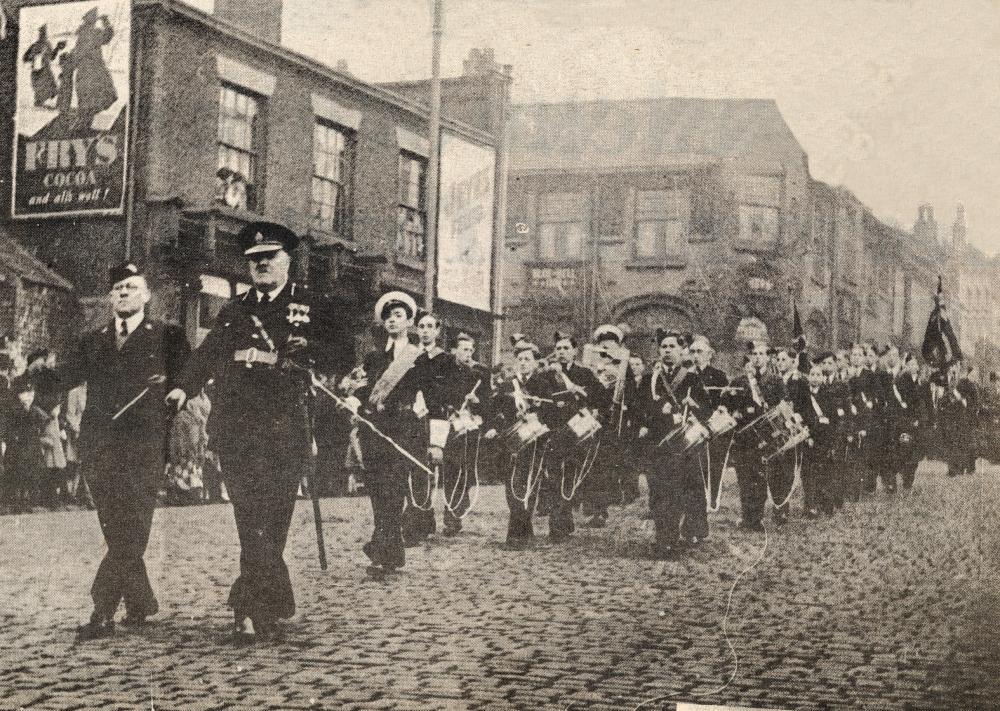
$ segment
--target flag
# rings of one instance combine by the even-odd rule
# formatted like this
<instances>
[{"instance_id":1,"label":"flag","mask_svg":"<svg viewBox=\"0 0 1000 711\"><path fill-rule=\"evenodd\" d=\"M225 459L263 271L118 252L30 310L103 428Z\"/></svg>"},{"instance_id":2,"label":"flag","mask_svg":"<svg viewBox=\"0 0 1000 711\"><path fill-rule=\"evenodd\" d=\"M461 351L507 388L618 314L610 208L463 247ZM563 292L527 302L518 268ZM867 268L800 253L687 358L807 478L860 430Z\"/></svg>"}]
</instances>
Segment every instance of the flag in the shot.
<instances>
[{"instance_id":1,"label":"flag","mask_svg":"<svg viewBox=\"0 0 1000 711\"><path fill-rule=\"evenodd\" d=\"M955 334L946 314L946 309L942 301L943 289L941 277L939 275L938 286L934 306L929 317L921 351L923 357L929 366L937 370L944 370L962 359L961 351Z\"/></svg>"},{"instance_id":2,"label":"flag","mask_svg":"<svg viewBox=\"0 0 1000 711\"><path fill-rule=\"evenodd\" d=\"M807 345L801 323L800 316L794 298L792 302L793 316L792 332L793 340L793 346L798 353L805 351Z\"/></svg>"}]
</instances>

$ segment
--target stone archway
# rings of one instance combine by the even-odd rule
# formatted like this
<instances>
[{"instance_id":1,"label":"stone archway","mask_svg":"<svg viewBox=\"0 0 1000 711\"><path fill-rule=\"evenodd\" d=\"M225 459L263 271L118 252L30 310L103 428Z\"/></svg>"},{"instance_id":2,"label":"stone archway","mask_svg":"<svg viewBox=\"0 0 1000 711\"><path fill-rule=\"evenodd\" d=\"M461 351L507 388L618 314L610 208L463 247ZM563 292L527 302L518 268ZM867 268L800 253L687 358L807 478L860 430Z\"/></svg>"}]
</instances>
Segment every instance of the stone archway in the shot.
<instances>
[{"instance_id":1,"label":"stone archway","mask_svg":"<svg viewBox=\"0 0 1000 711\"><path fill-rule=\"evenodd\" d=\"M658 351L654 342L656 328L665 328L688 332L695 330L694 309L684 298L665 294L648 294L627 299L616 306L612 312L612 323L627 323L631 330L626 339L626 344L630 351L649 361L658 357Z\"/></svg>"}]
</instances>

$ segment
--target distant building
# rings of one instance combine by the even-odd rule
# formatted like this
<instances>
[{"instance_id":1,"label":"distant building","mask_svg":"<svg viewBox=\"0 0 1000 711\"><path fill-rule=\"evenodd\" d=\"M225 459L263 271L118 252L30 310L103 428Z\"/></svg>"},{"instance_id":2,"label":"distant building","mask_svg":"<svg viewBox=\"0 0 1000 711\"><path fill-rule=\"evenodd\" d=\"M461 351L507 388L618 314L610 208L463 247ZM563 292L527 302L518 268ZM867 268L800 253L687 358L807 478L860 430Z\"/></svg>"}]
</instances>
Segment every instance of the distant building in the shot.
<instances>
[{"instance_id":1,"label":"distant building","mask_svg":"<svg viewBox=\"0 0 1000 711\"><path fill-rule=\"evenodd\" d=\"M806 154L772 100L655 99L519 105L514 107L506 243L502 272L505 334L521 331L547 344L554 329L571 327L585 337L598 322L625 322L631 326L630 347L645 356L654 355L653 330L659 325L708 334L730 366L738 367L748 338L764 336L776 344L792 343L792 301L796 303L810 349L840 348L861 339L919 348L926 303L934 284L934 262L941 250L879 220L849 191L811 179Z\"/></svg>"}]
</instances>

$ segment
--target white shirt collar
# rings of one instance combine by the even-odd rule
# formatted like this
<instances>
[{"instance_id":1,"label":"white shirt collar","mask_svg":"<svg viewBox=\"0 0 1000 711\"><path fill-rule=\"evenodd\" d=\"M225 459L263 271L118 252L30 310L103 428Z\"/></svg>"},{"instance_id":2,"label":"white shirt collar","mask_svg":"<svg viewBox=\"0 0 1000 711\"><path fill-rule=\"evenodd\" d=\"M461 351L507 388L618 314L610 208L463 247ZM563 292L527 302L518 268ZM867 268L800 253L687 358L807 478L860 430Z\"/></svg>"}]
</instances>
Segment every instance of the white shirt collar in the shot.
<instances>
[{"instance_id":1,"label":"white shirt collar","mask_svg":"<svg viewBox=\"0 0 1000 711\"><path fill-rule=\"evenodd\" d=\"M134 314L124 319L116 315L115 318L115 329L116 337L121 331L122 322L126 327L129 336L139 325L142 321L144 316L144 312L140 310Z\"/></svg>"},{"instance_id":2,"label":"white shirt collar","mask_svg":"<svg viewBox=\"0 0 1000 711\"><path fill-rule=\"evenodd\" d=\"M269 301L273 302L281 292L286 284L282 284L275 289L267 293L269 297ZM263 293L259 290L255 289L256 295L258 302L260 301Z\"/></svg>"},{"instance_id":3,"label":"white shirt collar","mask_svg":"<svg viewBox=\"0 0 1000 711\"><path fill-rule=\"evenodd\" d=\"M408 338L404 332L395 338L390 337L387 341L385 348L385 352L392 350L394 357L397 356L403 347L409 343Z\"/></svg>"}]
</instances>

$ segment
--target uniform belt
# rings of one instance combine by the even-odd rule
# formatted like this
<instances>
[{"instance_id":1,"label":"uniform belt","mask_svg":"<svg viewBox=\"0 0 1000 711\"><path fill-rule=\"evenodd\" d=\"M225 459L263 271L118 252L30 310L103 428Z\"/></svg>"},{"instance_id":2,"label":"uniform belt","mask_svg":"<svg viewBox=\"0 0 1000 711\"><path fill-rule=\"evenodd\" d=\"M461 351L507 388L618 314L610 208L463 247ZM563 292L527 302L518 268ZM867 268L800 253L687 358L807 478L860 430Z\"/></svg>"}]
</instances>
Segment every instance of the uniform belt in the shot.
<instances>
[{"instance_id":1,"label":"uniform belt","mask_svg":"<svg viewBox=\"0 0 1000 711\"><path fill-rule=\"evenodd\" d=\"M234 361L245 363L248 368L254 365L260 365L273 366L277 364L278 354L272 351L261 351L255 348L239 350L234 352Z\"/></svg>"}]
</instances>

